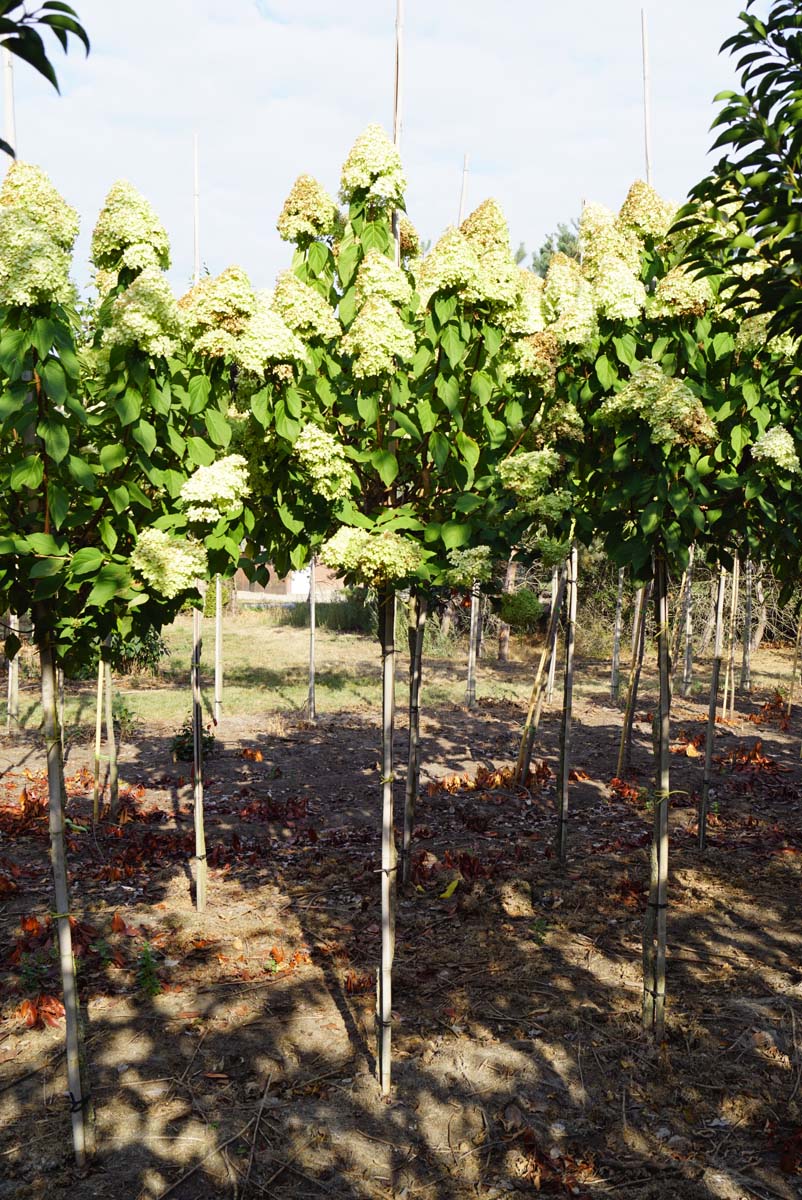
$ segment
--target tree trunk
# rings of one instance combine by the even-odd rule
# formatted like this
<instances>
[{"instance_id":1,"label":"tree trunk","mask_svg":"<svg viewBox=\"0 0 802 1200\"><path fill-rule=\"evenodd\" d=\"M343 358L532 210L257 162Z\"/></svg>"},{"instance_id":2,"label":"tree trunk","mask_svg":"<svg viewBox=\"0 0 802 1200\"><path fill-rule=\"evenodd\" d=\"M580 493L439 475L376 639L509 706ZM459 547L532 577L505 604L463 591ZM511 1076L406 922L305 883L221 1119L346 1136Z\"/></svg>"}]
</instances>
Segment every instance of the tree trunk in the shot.
<instances>
[{"instance_id":1,"label":"tree trunk","mask_svg":"<svg viewBox=\"0 0 802 1200\"><path fill-rule=\"evenodd\" d=\"M106 731L109 765L109 817L112 823L116 821L118 813L119 786L118 777L117 747L113 721L113 698L111 665L109 661L104 662Z\"/></svg>"},{"instance_id":2,"label":"tree trunk","mask_svg":"<svg viewBox=\"0 0 802 1200\"><path fill-rule=\"evenodd\" d=\"M762 641L767 623L767 611L763 586L763 576L764 564L760 561L755 576L755 591L758 607L758 616L757 625L753 637L751 649L753 653L758 650Z\"/></svg>"},{"instance_id":3,"label":"tree trunk","mask_svg":"<svg viewBox=\"0 0 802 1200\"><path fill-rule=\"evenodd\" d=\"M215 577L215 653L213 718L215 726L219 726L222 714L223 692L223 615L222 578L218 573Z\"/></svg>"},{"instance_id":4,"label":"tree trunk","mask_svg":"<svg viewBox=\"0 0 802 1200\"><path fill-rule=\"evenodd\" d=\"M631 637L631 659L635 659L640 639L640 616L645 604L646 590L646 586L642 586L636 591L635 602L635 609L633 615L633 623Z\"/></svg>"},{"instance_id":5,"label":"tree trunk","mask_svg":"<svg viewBox=\"0 0 802 1200\"><path fill-rule=\"evenodd\" d=\"M687 575L686 591L683 600L683 612L684 646L682 683L681 693L684 699L690 694L693 669L693 598L692 591L695 548L692 544L690 548L690 554Z\"/></svg>"},{"instance_id":6,"label":"tree trunk","mask_svg":"<svg viewBox=\"0 0 802 1200\"><path fill-rule=\"evenodd\" d=\"M709 793L712 780L712 766L718 693L723 649L723 619L727 571L720 566L717 588L714 657L712 667L703 777L698 816L698 843L700 850L704 850L706 843L706 827Z\"/></svg>"},{"instance_id":7,"label":"tree trunk","mask_svg":"<svg viewBox=\"0 0 802 1200\"><path fill-rule=\"evenodd\" d=\"M515 781L522 786L526 786L533 750L543 704L545 677L545 673L550 653L555 643L560 610L567 582L567 572L564 568L559 579L557 597L550 614L549 626L532 689L528 710L521 738L515 772Z\"/></svg>"},{"instance_id":8,"label":"tree trunk","mask_svg":"<svg viewBox=\"0 0 802 1200\"><path fill-rule=\"evenodd\" d=\"M792 669L789 687L789 692L786 710L786 715L790 718L795 694L795 688L798 671L800 648L802 641L802 618L800 618L796 636Z\"/></svg>"},{"instance_id":9,"label":"tree trunk","mask_svg":"<svg viewBox=\"0 0 802 1200\"><path fill-rule=\"evenodd\" d=\"M379 623L382 663L382 770L381 789L382 811L381 854L381 961L377 983L377 1072L382 1094L389 1095L391 1081L392 1025L392 968L394 956L396 888L396 849L394 831L394 768L393 757L395 662L395 594L392 585L385 584L379 593Z\"/></svg>"},{"instance_id":10,"label":"tree trunk","mask_svg":"<svg viewBox=\"0 0 802 1200\"><path fill-rule=\"evenodd\" d=\"M427 597L416 590L410 596L408 614L408 638L410 659L409 668L409 739L407 771L405 793L402 856L402 882L406 887L410 881L412 840L420 773L420 696L422 657L427 607Z\"/></svg>"},{"instance_id":11,"label":"tree trunk","mask_svg":"<svg viewBox=\"0 0 802 1200\"><path fill-rule=\"evenodd\" d=\"M634 629L633 649L625 709L616 772L617 778L623 778L630 761L632 732L640 678L645 648L645 634L647 610L646 589L640 588L636 597L636 619Z\"/></svg>"},{"instance_id":12,"label":"tree trunk","mask_svg":"<svg viewBox=\"0 0 802 1200\"><path fill-rule=\"evenodd\" d=\"M546 705L551 705L553 701L556 673L557 656L556 651L559 623L555 626L553 639L549 651L550 656L545 698ZM555 566L552 572L551 595L551 608L555 608L558 586L558 570Z\"/></svg>"},{"instance_id":13,"label":"tree trunk","mask_svg":"<svg viewBox=\"0 0 802 1200\"><path fill-rule=\"evenodd\" d=\"M670 757L670 680L667 570L665 560L660 556L655 561L655 614L657 629L659 681L659 703L656 745L656 787L652 846L650 854L650 885L644 928L643 956L644 970L643 997L643 1026L659 1042L663 1040L665 1029L668 855L668 808L670 789L669 767Z\"/></svg>"},{"instance_id":14,"label":"tree trunk","mask_svg":"<svg viewBox=\"0 0 802 1200\"><path fill-rule=\"evenodd\" d=\"M753 588L753 568L751 558L747 557L745 565L745 610L742 640L742 662L740 680L741 691L751 694L751 659Z\"/></svg>"},{"instance_id":15,"label":"tree trunk","mask_svg":"<svg viewBox=\"0 0 802 1200\"><path fill-rule=\"evenodd\" d=\"M8 662L6 731L9 734L17 731L19 727L19 651ZM9 617L9 633L19 635L19 615L10 612Z\"/></svg>"},{"instance_id":16,"label":"tree trunk","mask_svg":"<svg viewBox=\"0 0 802 1200\"><path fill-rule=\"evenodd\" d=\"M572 710L574 648L577 602L578 551L573 546L566 564L567 573L566 594L567 619L565 633L565 665L563 687L563 707L559 741L560 751L557 785L557 808L558 814L557 851L560 862L565 862L567 850L567 828ZM552 652L552 661L557 656Z\"/></svg>"},{"instance_id":17,"label":"tree trunk","mask_svg":"<svg viewBox=\"0 0 802 1200\"><path fill-rule=\"evenodd\" d=\"M96 826L100 819L100 779L103 701L103 690L105 666L101 655L98 660L95 741L94 756L93 813L93 822Z\"/></svg>"},{"instance_id":18,"label":"tree trunk","mask_svg":"<svg viewBox=\"0 0 802 1200\"><path fill-rule=\"evenodd\" d=\"M722 712L723 720L728 720L728 703L730 710L730 717L734 716L734 683L735 661L735 637L736 621L739 593L739 561L737 557L733 561L728 632L727 665L725 675L724 694Z\"/></svg>"},{"instance_id":19,"label":"tree trunk","mask_svg":"<svg viewBox=\"0 0 802 1200\"><path fill-rule=\"evenodd\" d=\"M452 635L454 627L454 605L451 598L447 599L441 616L440 625L441 636L445 639Z\"/></svg>"},{"instance_id":20,"label":"tree trunk","mask_svg":"<svg viewBox=\"0 0 802 1200\"><path fill-rule=\"evenodd\" d=\"M499 623L498 660L502 662L509 662L510 633L510 625L504 622ZM518 568L518 564L511 554L507 564L503 589L503 594L511 594L514 590Z\"/></svg>"},{"instance_id":21,"label":"tree trunk","mask_svg":"<svg viewBox=\"0 0 802 1200\"><path fill-rule=\"evenodd\" d=\"M610 694L612 703L618 702L620 682L620 658L624 586L626 573L624 568L620 568L618 572L618 583L613 635Z\"/></svg>"},{"instance_id":22,"label":"tree trunk","mask_svg":"<svg viewBox=\"0 0 802 1200\"><path fill-rule=\"evenodd\" d=\"M94 1150L89 1091L82 1076L85 1072L76 975L72 946L69 905L69 894L64 831L64 798L62 788L63 775L58 727L55 660L50 634L39 629L43 726L46 749L49 805L50 854L54 882L55 910L53 917L56 923L59 959L63 989L66 1032L66 1060L74 1152L78 1167L82 1168Z\"/></svg>"},{"instance_id":23,"label":"tree trunk","mask_svg":"<svg viewBox=\"0 0 802 1200\"><path fill-rule=\"evenodd\" d=\"M309 669L307 715L310 722L316 722L316 699L315 695L316 677L316 650L315 646L316 632L316 557L312 555L310 561L309 619Z\"/></svg>"},{"instance_id":24,"label":"tree trunk","mask_svg":"<svg viewBox=\"0 0 802 1200\"><path fill-rule=\"evenodd\" d=\"M481 597L479 581L474 581L471 590L470 625L469 639L466 702L468 708L474 707L476 703L476 675L478 654L480 623L480 609Z\"/></svg>"},{"instance_id":25,"label":"tree trunk","mask_svg":"<svg viewBox=\"0 0 802 1200\"><path fill-rule=\"evenodd\" d=\"M196 907L198 912L205 912L207 887L207 862L204 820L203 764L202 741L203 728L200 671L202 648L202 610L193 607L193 642L192 649L191 682L193 713L193 797L196 871Z\"/></svg>"},{"instance_id":26,"label":"tree trunk","mask_svg":"<svg viewBox=\"0 0 802 1200\"><path fill-rule=\"evenodd\" d=\"M701 640L699 650L700 657L704 657L708 649L709 644L714 632L716 623L716 583L714 579L711 584L708 612L705 626Z\"/></svg>"}]
</instances>

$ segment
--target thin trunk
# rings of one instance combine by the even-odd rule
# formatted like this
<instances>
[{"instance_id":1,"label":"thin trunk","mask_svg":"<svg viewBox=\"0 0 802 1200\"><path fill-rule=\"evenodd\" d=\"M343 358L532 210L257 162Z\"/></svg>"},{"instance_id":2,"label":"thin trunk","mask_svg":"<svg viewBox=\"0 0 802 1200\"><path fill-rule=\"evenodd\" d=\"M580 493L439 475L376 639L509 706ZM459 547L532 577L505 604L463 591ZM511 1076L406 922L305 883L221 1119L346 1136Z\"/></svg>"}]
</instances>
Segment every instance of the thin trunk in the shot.
<instances>
[{"instance_id":1,"label":"thin trunk","mask_svg":"<svg viewBox=\"0 0 802 1200\"><path fill-rule=\"evenodd\" d=\"M629 764L631 752L631 743L634 718L645 647L645 633L647 612L646 589L641 587L636 598L637 618L634 630L633 648L623 723L616 770L616 776L622 779Z\"/></svg>"},{"instance_id":2,"label":"thin trunk","mask_svg":"<svg viewBox=\"0 0 802 1200\"><path fill-rule=\"evenodd\" d=\"M453 632L454 624L454 606L453 602L450 598L446 600L440 622L440 631L443 638L449 638Z\"/></svg>"},{"instance_id":3,"label":"thin trunk","mask_svg":"<svg viewBox=\"0 0 802 1200\"><path fill-rule=\"evenodd\" d=\"M795 694L795 688L798 670L800 650L800 645L802 642L802 618L800 618L796 636L792 669L789 687L789 693L786 711L786 715L790 718Z\"/></svg>"},{"instance_id":4,"label":"thin trunk","mask_svg":"<svg viewBox=\"0 0 802 1200\"><path fill-rule=\"evenodd\" d=\"M19 651L8 663L8 684L6 729L7 733L17 732L19 725ZM11 633L19 635L19 615L11 613L9 617L9 627Z\"/></svg>"},{"instance_id":5,"label":"thin trunk","mask_svg":"<svg viewBox=\"0 0 802 1200\"><path fill-rule=\"evenodd\" d=\"M510 625L502 621L499 627L498 658L500 662L509 662L510 635ZM503 594L511 594L514 590L518 567L518 564L511 555L507 564L503 589Z\"/></svg>"},{"instance_id":6,"label":"thin trunk","mask_svg":"<svg viewBox=\"0 0 802 1200\"><path fill-rule=\"evenodd\" d=\"M682 574L678 595L678 602L675 607L674 624L670 642L670 664L673 673L680 658L680 644L684 628L682 621L684 610L684 600L688 585L688 567Z\"/></svg>"},{"instance_id":7,"label":"thin trunk","mask_svg":"<svg viewBox=\"0 0 802 1200\"><path fill-rule=\"evenodd\" d=\"M683 598L684 654L681 695L686 699L690 693L692 680L693 662L693 579L695 547L691 544L687 576L686 592Z\"/></svg>"},{"instance_id":8,"label":"thin trunk","mask_svg":"<svg viewBox=\"0 0 802 1200\"><path fill-rule=\"evenodd\" d=\"M410 658L409 673L409 744L405 796L402 853L402 882L406 887L410 881L412 840L420 772L420 696L422 657L428 597L415 590L409 598L408 637Z\"/></svg>"},{"instance_id":9,"label":"thin trunk","mask_svg":"<svg viewBox=\"0 0 802 1200\"><path fill-rule=\"evenodd\" d=\"M552 644L549 651L550 655L548 675L545 698L545 703L550 706L553 701L556 673L556 663L557 659L556 646L559 625L556 625ZM551 593L551 609L555 608L559 575L558 568L554 567L552 572Z\"/></svg>"},{"instance_id":10,"label":"thin trunk","mask_svg":"<svg viewBox=\"0 0 802 1200\"><path fill-rule=\"evenodd\" d=\"M94 1149L89 1094L84 1077L85 1072L76 975L72 946L69 904L69 890L65 848L63 778L58 724L55 661L50 633L40 631L41 692L48 781L50 852L54 883L55 911L52 915L56 923L59 959L62 981L66 1031L66 1061L74 1153L79 1168L83 1167Z\"/></svg>"},{"instance_id":11,"label":"thin trunk","mask_svg":"<svg viewBox=\"0 0 802 1200\"><path fill-rule=\"evenodd\" d=\"M316 560L313 554L310 560L309 620L309 668L307 714L310 722L316 722L316 699L315 695L316 673L316 656L315 649L316 627Z\"/></svg>"},{"instance_id":12,"label":"thin trunk","mask_svg":"<svg viewBox=\"0 0 802 1200\"><path fill-rule=\"evenodd\" d=\"M487 596L481 595L479 603L477 643L477 664L484 657L485 651L485 631L487 600Z\"/></svg>"},{"instance_id":13,"label":"thin trunk","mask_svg":"<svg viewBox=\"0 0 802 1200\"><path fill-rule=\"evenodd\" d=\"M704 657L707 652L710 641L714 633L716 621L716 583L714 579L711 584L707 618L700 643L699 650L700 657Z\"/></svg>"},{"instance_id":14,"label":"thin trunk","mask_svg":"<svg viewBox=\"0 0 802 1200\"><path fill-rule=\"evenodd\" d=\"M656 746L656 784L652 846L650 854L650 875L649 894L644 927L643 956L644 967L643 998L643 1025L658 1042L664 1040L665 1026L667 923L668 841L668 808L670 789L669 765L670 759L670 678L667 570L665 560L659 556L655 563L655 614L657 629L659 684L659 704Z\"/></svg>"},{"instance_id":15,"label":"thin trunk","mask_svg":"<svg viewBox=\"0 0 802 1200\"><path fill-rule=\"evenodd\" d=\"M753 578L753 571L752 560L748 557L745 564L745 610L742 641L742 661L740 683L741 690L748 694L751 693L751 657L753 590L752 584Z\"/></svg>"},{"instance_id":16,"label":"thin trunk","mask_svg":"<svg viewBox=\"0 0 802 1200\"><path fill-rule=\"evenodd\" d=\"M565 663L563 687L563 708L559 740L560 752L557 782L557 809L558 813L557 850L559 861L565 862L567 850L567 828L572 710L574 648L577 602L578 551L574 546L566 563L567 573L566 596L567 619L565 633ZM557 656L553 654L552 661Z\"/></svg>"},{"instance_id":17,"label":"thin trunk","mask_svg":"<svg viewBox=\"0 0 802 1200\"><path fill-rule=\"evenodd\" d=\"M111 665L107 660L104 664L106 732L109 766L109 817L112 823L117 820L119 791L118 776L117 746L113 720L113 698Z\"/></svg>"},{"instance_id":18,"label":"thin trunk","mask_svg":"<svg viewBox=\"0 0 802 1200\"><path fill-rule=\"evenodd\" d=\"M393 758L395 659L394 633L395 629L395 594L391 585L385 584L380 593L379 618L382 664L382 768L381 791L382 814L381 851L381 961L377 983L377 1072L382 1094L389 1095L391 1080L392 1022L392 971L395 937L396 875L396 849L394 833L394 767Z\"/></svg>"},{"instance_id":19,"label":"thin trunk","mask_svg":"<svg viewBox=\"0 0 802 1200\"><path fill-rule=\"evenodd\" d=\"M65 685L63 668L57 666L56 673L58 704L59 734L60 741L62 762L63 762L65 751L64 739L65 717Z\"/></svg>"},{"instance_id":20,"label":"thin trunk","mask_svg":"<svg viewBox=\"0 0 802 1200\"><path fill-rule=\"evenodd\" d=\"M631 659L635 657L639 643L640 635L640 615L645 605L646 590L645 586L641 586L636 592L632 631L631 636Z\"/></svg>"},{"instance_id":21,"label":"thin trunk","mask_svg":"<svg viewBox=\"0 0 802 1200\"><path fill-rule=\"evenodd\" d=\"M479 581L474 581L471 591L470 623L466 699L466 704L470 709L476 705L476 678L480 617L480 604L481 598Z\"/></svg>"},{"instance_id":22,"label":"thin trunk","mask_svg":"<svg viewBox=\"0 0 802 1200\"><path fill-rule=\"evenodd\" d=\"M618 572L618 583L613 636L610 695L613 703L618 701L620 682L620 659L622 624L624 586L626 573L624 568L620 568Z\"/></svg>"},{"instance_id":23,"label":"thin trunk","mask_svg":"<svg viewBox=\"0 0 802 1200\"><path fill-rule=\"evenodd\" d=\"M533 750L543 704L545 677L549 656L555 642L560 610L567 580L567 572L563 570L560 576L556 601L551 610L546 640L543 647L531 694L527 715L522 733L515 773L515 781L522 786L526 786Z\"/></svg>"},{"instance_id":24,"label":"thin trunk","mask_svg":"<svg viewBox=\"0 0 802 1200\"><path fill-rule=\"evenodd\" d=\"M206 912L207 863L204 820L203 765L202 742L203 727L200 679L200 668L202 648L202 611L198 608L193 608L193 635L191 677L193 720L193 795L196 873L196 907L198 912Z\"/></svg>"},{"instance_id":25,"label":"thin trunk","mask_svg":"<svg viewBox=\"0 0 802 1200\"><path fill-rule=\"evenodd\" d=\"M755 594L758 606L758 618L751 648L753 652L758 650L762 641L767 623L767 610L763 585L763 578L764 564L760 561L755 574Z\"/></svg>"},{"instance_id":26,"label":"thin trunk","mask_svg":"<svg viewBox=\"0 0 802 1200\"><path fill-rule=\"evenodd\" d=\"M734 716L734 684L735 662L735 638L736 620L739 592L739 561L736 556L733 563L728 634L727 659L727 665L725 675L724 694L722 710L722 716L724 720L728 720L728 704L730 709L730 715Z\"/></svg>"},{"instance_id":27,"label":"thin trunk","mask_svg":"<svg viewBox=\"0 0 802 1200\"><path fill-rule=\"evenodd\" d=\"M94 761L93 806L93 822L96 826L100 819L100 776L103 706L104 663L101 656L98 660L95 736Z\"/></svg>"},{"instance_id":28,"label":"thin trunk","mask_svg":"<svg viewBox=\"0 0 802 1200\"><path fill-rule=\"evenodd\" d=\"M215 577L215 652L213 717L215 726L220 724L222 714L223 690L223 611L222 578L218 573Z\"/></svg>"},{"instance_id":29,"label":"thin trunk","mask_svg":"<svg viewBox=\"0 0 802 1200\"><path fill-rule=\"evenodd\" d=\"M709 793L712 780L712 767L717 703L723 648L723 627L726 578L727 574L724 568L720 567L717 588L714 657L712 666L710 695L706 736L703 781L698 814L698 843L700 850L704 850L706 843L706 827Z\"/></svg>"}]
</instances>

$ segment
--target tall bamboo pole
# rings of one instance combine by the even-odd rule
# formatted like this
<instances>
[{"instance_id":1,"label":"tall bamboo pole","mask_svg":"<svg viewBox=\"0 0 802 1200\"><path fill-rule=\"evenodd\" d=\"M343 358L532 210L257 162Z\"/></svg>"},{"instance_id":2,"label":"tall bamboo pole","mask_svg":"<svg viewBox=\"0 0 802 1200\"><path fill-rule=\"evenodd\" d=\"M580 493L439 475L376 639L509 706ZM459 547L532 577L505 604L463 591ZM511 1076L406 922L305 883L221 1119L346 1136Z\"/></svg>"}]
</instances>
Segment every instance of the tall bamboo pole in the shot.
<instances>
[{"instance_id":1,"label":"tall bamboo pole","mask_svg":"<svg viewBox=\"0 0 802 1200\"><path fill-rule=\"evenodd\" d=\"M643 91L644 133L644 146L646 181L650 186L653 182L652 167L651 124L651 98L649 54L646 13L642 7L641 14L642 57Z\"/></svg>"},{"instance_id":2,"label":"tall bamboo pole","mask_svg":"<svg viewBox=\"0 0 802 1200\"><path fill-rule=\"evenodd\" d=\"M200 672L202 649L202 611L198 608L193 608L193 631L191 673L193 728L193 797L196 874L196 907L198 912L205 912L207 885L207 860L205 839L202 738L203 729Z\"/></svg>"},{"instance_id":3,"label":"tall bamboo pole","mask_svg":"<svg viewBox=\"0 0 802 1200\"><path fill-rule=\"evenodd\" d=\"M117 747L113 718L113 693L111 664L107 659L104 664L105 700L106 732L109 766L109 815L112 822L116 821L118 813L119 783L118 772Z\"/></svg>"},{"instance_id":4,"label":"tall bamboo pole","mask_svg":"<svg viewBox=\"0 0 802 1200\"><path fill-rule=\"evenodd\" d=\"M466 152L464 155L458 217L458 226L462 224L465 213L469 167L469 156Z\"/></svg>"},{"instance_id":5,"label":"tall bamboo pole","mask_svg":"<svg viewBox=\"0 0 802 1200\"><path fill-rule=\"evenodd\" d=\"M733 560L733 569L731 579L731 588L727 651L727 663L725 675L724 693L722 709L722 717L725 721L728 717L728 704L730 709L730 714L734 716L734 682L735 660L735 637L736 621L739 593L739 561L737 557Z\"/></svg>"},{"instance_id":6,"label":"tall bamboo pole","mask_svg":"<svg viewBox=\"0 0 802 1200\"><path fill-rule=\"evenodd\" d=\"M316 722L316 644L316 558L313 554L310 559L309 612L309 668L307 713L309 722Z\"/></svg>"},{"instance_id":7,"label":"tall bamboo pole","mask_svg":"<svg viewBox=\"0 0 802 1200\"><path fill-rule=\"evenodd\" d=\"M613 644L611 668L611 679L610 690L611 700L614 704L618 699L620 683L620 656L623 608L623 598L625 578L625 568L620 568L618 572L618 580L616 604L613 634Z\"/></svg>"},{"instance_id":8,"label":"tall bamboo pole","mask_svg":"<svg viewBox=\"0 0 802 1200\"><path fill-rule=\"evenodd\" d=\"M559 626L555 626L553 643L549 650L550 656L545 698L545 703L550 706L553 702L556 673L557 656L556 651L556 644ZM559 573L555 566L552 571L551 592L551 607L554 608L556 601Z\"/></svg>"},{"instance_id":9,"label":"tall bamboo pole","mask_svg":"<svg viewBox=\"0 0 802 1200\"><path fill-rule=\"evenodd\" d=\"M577 602L578 551L574 545L566 563L567 578L566 587L566 598L567 616L565 634L565 662L563 688L563 705L559 744L560 752L557 782L557 812L558 816L557 839L557 853L560 861L565 862L567 850L567 828L573 689L574 650Z\"/></svg>"},{"instance_id":10,"label":"tall bamboo pole","mask_svg":"<svg viewBox=\"0 0 802 1200\"><path fill-rule=\"evenodd\" d=\"M499 625L498 652L498 661L503 662L509 661L510 627L508 623L501 621ZM511 554L507 563L503 588L503 594L511 594L514 590L518 564Z\"/></svg>"},{"instance_id":11,"label":"tall bamboo pole","mask_svg":"<svg viewBox=\"0 0 802 1200\"><path fill-rule=\"evenodd\" d=\"M637 650L641 637L641 625L640 620L644 605L646 590L645 586L641 586L636 590L633 614L633 622L631 634L631 661L636 655Z\"/></svg>"},{"instance_id":12,"label":"tall bamboo pole","mask_svg":"<svg viewBox=\"0 0 802 1200\"><path fill-rule=\"evenodd\" d=\"M643 955L644 970L643 991L643 1023L646 1030L652 1032L656 1041L662 1041L665 1029L668 854L668 809L670 790L670 674L667 570L665 560L660 554L655 561L655 616L657 628L659 683L659 706L656 745L656 782L652 846L650 856L650 877L648 901L644 926Z\"/></svg>"},{"instance_id":13,"label":"tall bamboo pole","mask_svg":"<svg viewBox=\"0 0 802 1200\"><path fill-rule=\"evenodd\" d=\"M563 569L560 576L556 600L551 610L546 638L541 654L531 693L527 714L522 733L515 773L515 781L525 787L528 774L543 703L545 679L550 654L555 643L560 611L567 581L567 571Z\"/></svg>"},{"instance_id":14,"label":"tall bamboo pole","mask_svg":"<svg viewBox=\"0 0 802 1200\"><path fill-rule=\"evenodd\" d=\"M9 733L17 731L19 727L19 652L8 662L6 732ZM12 634L19 635L19 618L18 614L10 613L9 618L9 629Z\"/></svg>"},{"instance_id":15,"label":"tall bamboo pole","mask_svg":"<svg viewBox=\"0 0 802 1200\"><path fill-rule=\"evenodd\" d=\"M93 822L96 826L100 819L100 776L103 707L103 691L105 666L101 655L98 660L95 735L94 758L93 805Z\"/></svg>"},{"instance_id":16,"label":"tall bamboo pole","mask_svg":"<svg viewBox=\"0 0 802 1200\"><path fill-rule=\"evenodd\" d=\"M646 589L640 588L636 597L636 611L633 629L633 646L624 716L616 770L616 776L622 779L629 760L633 724L645 647L645 633L647 612Z\"/></svg>"},{"instance_id":17,"label":"tall bamboo pole","mask_svg":"<svg viewBox=\"0 0 802 1200\"><path fill-rule=\"evenodd\" d=\"M394 631L395 623L395 594L392 586L388 583L380 590L379 618L382 666L382 772L381 787L382 809L381 870L381 964L378 976L377 1001L377 1071L382 1094L388 1095L391 1083L392 1013L392 969L394 954L396 886L396 849L394 833L394 763L393 758L395 663Z\"/></svg>"},{"instance_id":18,"label":"tall bamboo pole","mask_svg":"<svg viewBox=\"0 0 802 1200\"><path fill-rule=\"evenodd\" d=\"M796 637L792 669L789 687L789 694L786 709L786 715L790 718L795 694L795 687L798 671L798 667L800 652L800 646L802 643L802 618L800 618Z\"/></svg>"},{"instance_id":19,"label":"tall bamboo pole","mask_svg":"<svg viewBox=\"0 0 802 1200\"><path fill-rule=\"evenodd\" d=\"M693 660L693 578L694 569L695 548L692 543L689 553L689 561L686 580L686 589L683 599L684 651L681 693L684 699L689 695L692 682Z\"/></svg>"},{"instance_id":20,"label":"tall bamboo pole","mask_svg":"<svg viewBox=\"0 0 802 1200\"><path fill-rule=\"evenodd\" d=\"M717 703L723 648L723 621L727 572L723 566L719 568L717 591L714 652L712 668L702 788L700 798L698 817L698 843L700 850L704 850L706 843L706 828L709 793L712 780L712 769Z\"/></svg>"},{"instance_id":21,"label":"tall bamboo pole","mask_svg":"<svg viewBox=\"0 0 802 1200\"><path fill-rule=\"evenodd\" d=\"M740 688L747 694L751 693L751 656L753 589L753 566L751 558L747 557L745 565L745 609L742 640L742 662L740 680Z\"/></svg>"},{"instance_id":22,"label":"tall bamboo pole","mask_svg":"<svg viewBox=\"0 0 802 1200\"><path fill-rule=\"evenodd\" d=\"M420 694L423 647L428 604L426 595L414 589L410 596L408 612L408 640L410 657L409 668L409 742L404 811L402 854L402 882L406 887L410 881L412 840L420 771Z\"/></svg>"},{"instance_id":23,"label":"tall bamboo pole","mask_svg":"<svg viewBox=\"0 0 802 1200\"><path fill-rule=\"evenodd\" d=\"M213 715L215 726L220 724L222 714L223 680L223 613L222 578L218 573L215 577L215 635L214 658L214 690Z\"/></svg>"},{"instance_id":24,"label":"tall bamboo pole","mask_svg":"<svg viewBox=\"0 0 802 1200\"><path fill-rule=\"evenodd\" d=\"M475 580L472 585L471 592L470 621L466 695L466 706L470 708L476 705L476 677L478 654L479 626L481 594L479 581Z\"/></svg>"},{"instance_id":25,"label":"tall bamboo pole","mask_svg":"<svg viewBox=\"0 0 802 1200\"><path fill-rule=\"evenodd\" d=\"M13 57L8 49L3 45L0 55L2 59L3 85L4 139L17 155L19 154L16 129L13 68Z\"/></svg>"}]
</instances>

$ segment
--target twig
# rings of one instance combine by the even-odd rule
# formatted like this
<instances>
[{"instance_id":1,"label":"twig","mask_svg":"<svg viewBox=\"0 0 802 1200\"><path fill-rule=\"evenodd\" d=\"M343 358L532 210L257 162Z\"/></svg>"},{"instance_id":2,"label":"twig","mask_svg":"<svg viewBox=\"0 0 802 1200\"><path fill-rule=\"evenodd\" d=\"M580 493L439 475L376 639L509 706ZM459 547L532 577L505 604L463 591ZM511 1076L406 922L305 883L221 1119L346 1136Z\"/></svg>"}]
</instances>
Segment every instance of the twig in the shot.
<instances>
[{"instance_id":1,"label":"twig","mask_svg":"<svg viewBox=\"0 0 802 1200\"><path fill-rule=\"evenodd\" d=\"M207 1035L208 1030L204 1030L200 1038L193 1054L187 1066L177 1082L183 1083L193 1065L203 1043Z\"/></svg>"},{"instance_id":2,"label":"twig","mask_svg":"<svg viewBox=\"0 0 802 1200\"><path fill-rule=\"evenodd\" d=\"M239 1131L218 1145L201 1160L191 1168L159 1195L158 1200L164 1200L208 1161L230 1144L240 1138L253 1124L256 1118L252 1117Z\"/></svg>"},{"instance_id":3,"label":"twig","mask_svg":"<svg viewBox=\"0 0 802 1200\"><path fill-rule=\"evenodd\" d=\"M273 1072L271 1070L264 1088L256 1118L255 1124L245 1178L242 1187L241 1200L245 1199L253 1164L257 1139L259 1132L260 1123L265 1103L272 1080Z\"/></svg>"}]
</instances>

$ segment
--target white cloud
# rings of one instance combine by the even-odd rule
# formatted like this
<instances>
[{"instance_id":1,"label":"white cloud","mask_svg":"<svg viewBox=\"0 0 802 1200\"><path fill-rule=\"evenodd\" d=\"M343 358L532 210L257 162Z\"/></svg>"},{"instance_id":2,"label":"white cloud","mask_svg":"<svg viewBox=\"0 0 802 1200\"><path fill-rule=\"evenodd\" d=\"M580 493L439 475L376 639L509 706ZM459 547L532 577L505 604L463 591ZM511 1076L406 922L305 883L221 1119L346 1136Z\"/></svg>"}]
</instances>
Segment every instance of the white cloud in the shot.
<instances>
[{"instance_id":1,"label":"white cloud","mask_svg":"<svg viewBox=\"0 0 802 1200\"><path fill-rule=\"evenodd\" d=\"M201 138L202 256L214 272L235 261L247 268L258 286L269 286L290 255L275 233L275 219L296 174L307 170L336 192L340 165L358 132L370 121L391 122L394 0L228 0L224 6L213 0L78 0L77 7L93 42L90 59L54 52L64 95L57 97L22 63L16 69L18 131L22 156L43 165L84 218L79 253L86 257L89 233L104 195L115 178L128 177L154 203L172 236L175 286L182 288L191 274L192 131ZM410 180L409 211L424 235L434 239L457 215L463 153L470 153L469 206L492 194L502 201L514 239L534 250L557 222L577 214L583 197L618 207L632 179L643 173L639 0L566 0L561 6L538 0L406 0L403 154ZM675 0L670 4L647 4L651 50L655 183L664 194L679 200L705 170L713 94L732 81L730 61L716 57L719 45L737 26L732 0Z\"/></svg>"}]
</instances>

